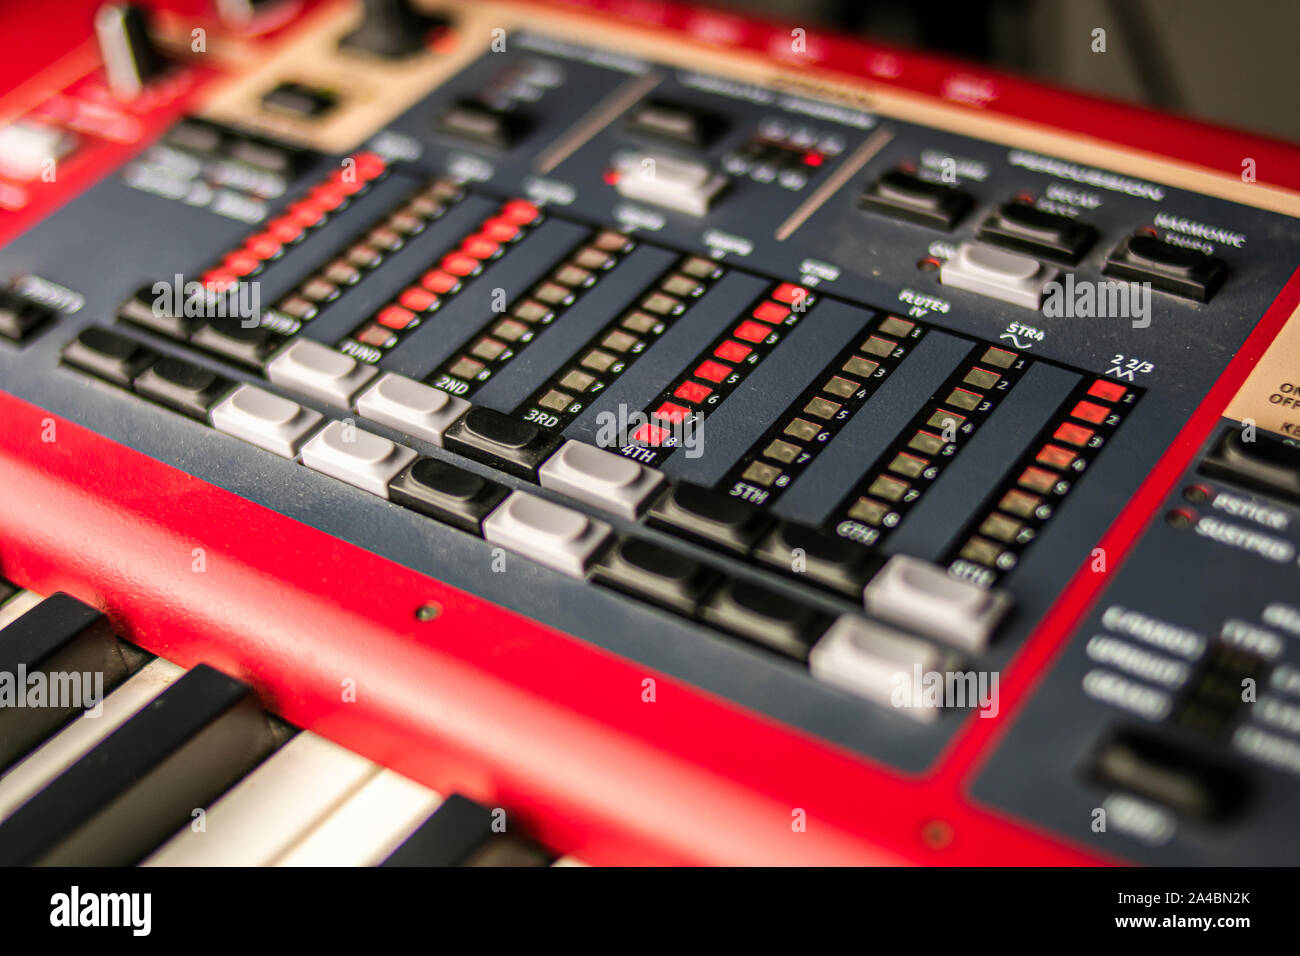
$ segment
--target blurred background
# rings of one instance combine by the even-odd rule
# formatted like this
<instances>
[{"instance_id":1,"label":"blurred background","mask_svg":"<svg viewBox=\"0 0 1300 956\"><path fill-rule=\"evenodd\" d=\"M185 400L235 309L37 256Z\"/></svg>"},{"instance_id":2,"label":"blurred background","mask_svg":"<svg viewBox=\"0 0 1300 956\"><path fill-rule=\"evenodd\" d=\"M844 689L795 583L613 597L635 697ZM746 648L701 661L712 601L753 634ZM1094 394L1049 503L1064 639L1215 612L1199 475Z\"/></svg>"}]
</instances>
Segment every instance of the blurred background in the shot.
<instances>
[{"instance_id":1,"label":"blurred background","mask_svg":"<svg viewBox=\"0 0 1300 956\"><path fill-rule=\"evenodd\" d=\"M1057 85L1179 113L1210 122L1300 142L1300 0L709 0L708 5L873 39L885 43L958 56ZM1093 29L1106 30L1106 53L1093 53Z\"/></svg>"}]
</instances>

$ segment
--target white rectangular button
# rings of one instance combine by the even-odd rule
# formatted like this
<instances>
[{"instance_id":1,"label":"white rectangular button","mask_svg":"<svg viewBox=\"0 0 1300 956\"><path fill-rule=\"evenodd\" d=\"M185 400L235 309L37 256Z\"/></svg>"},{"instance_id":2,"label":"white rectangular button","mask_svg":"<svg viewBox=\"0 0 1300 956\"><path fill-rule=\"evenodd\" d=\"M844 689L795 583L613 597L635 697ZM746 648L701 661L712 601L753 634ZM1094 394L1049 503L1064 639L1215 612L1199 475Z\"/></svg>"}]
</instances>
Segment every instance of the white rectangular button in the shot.
<instances>
[{"instance_id":1,"label":"white rectangular button","mask_svg":"<svg viewBox=\"0 0 1300 956\"><path fill-rule=\"evenodd\" d=\"M617 190L621 195L696 216L705 216L713 200L727 184L727 177L712 170L702 162L682 160L656 153L632 152L616 158Z\"/></svg>"},{"instance_id":2,"label":"white rectangular button","mask_svg":"<svg viewBox=\"0 0 1300 956\"><path fill-rule=\"evenodd\" d=\"M864 589L864 605L868 613L939 639L963 651L977 654L986 648L996 628L1012 605L1011 596L1006 592L982 588L972 583L951 577L944 568L923 560L903 555L893 555Z\"/></svg>"},{"instance_id":3,"label":"white rectangular button","mask_svg":"<svg viewBox=\"0 0 1300 956\"><path fill-rule=\"evenodd\" d=\"M468 401L394 373L385 373L379 380L356 399L356 409L363 416L442 447L444 431L471 406Z\"/></svg>"},{"instance_id":4,"label":"white rectangular button","mask_svg":"<svg viewBox=\"0 0 1300 956\"><path fill-rule=\"evenodd\" d=\"M635 521L643 505L664 480L662 474L618 454L579 441L569 440L539 468L539 482L543 486Z\"/></svg>"},{"instance_id":5,"label":"white rectangular button","mask_svg":"<svg viewBox=\"0 0 1300 956\"><path fill-rule=\"evenodd\" d=\"M860 617L842 615L814 647L809 656L810 671L815 678L825 683L840 687L882 706L892 707L907 716L924 721L931 721L938 715L935 707L925 705L919 694L900 692L913 685L918 666L922 673L943 671L944 653L930 643Z\"/></svg>"},{"instance_id":6,"label":"white rectangular button","mask_svg":"<svg viewBox=\"0 0 1300 956\"><path fill-rule=\"evenodd\" d=\"M483 534L487 540L517 552L547 566L576 578L583 578L587 568L611 535L610 527L581 513L527 493L518 491L513 493L483 521Z\"/></svg>"},{"instance_id":7,"label":"white rectangular button","mask_svg":"<svg viewBox=\"0 0 1300 956\"><path fill-rule=\"evenodd\" d=\"M389 481L417 456L415 451L377 435L357 428L350 422L332 421L303 446L301 453L303 464L314 470L339 479L378 496L387 498Z\"/></svg>"},{"instance_id":8,"label":"white rectangular button","mask_svg":"<svg viewBox=\"0 0 1300 956\"><path fill-rule=\"evenodd\" d=\"M940 280L943 285L961 289L1034 310L1039 308L1046 284L1059 277L1059 270L1046 265L1035 258L1002 250L983 243L969 241L961 244L952 256L941 267Z\"/></svg>"},{"instance_id":9,"label":"white rectangular button","mask_svg":"<svg viewBox=\"0 0 1300 956\"><path fill-rule=\"evenodd\" d=\"M298 447L304 438L322 419L322 415L314 410L307 409L290 400L253 386L243 385L210 411L212 424L217 429L287 458L294 458Z\"/></svg>"},{"instance_id":10,"label":"white rectangular button","mask_svg":"<svg viewBox=\"0 0 1300 956\"><path fill-rule=\"evenodd\" d=\"M328 403L347 408L354 394L378 373L378 369L313 340L298 337L273 357L266 366L267 377L274 383Z\"/></svg>"}]
</instances>

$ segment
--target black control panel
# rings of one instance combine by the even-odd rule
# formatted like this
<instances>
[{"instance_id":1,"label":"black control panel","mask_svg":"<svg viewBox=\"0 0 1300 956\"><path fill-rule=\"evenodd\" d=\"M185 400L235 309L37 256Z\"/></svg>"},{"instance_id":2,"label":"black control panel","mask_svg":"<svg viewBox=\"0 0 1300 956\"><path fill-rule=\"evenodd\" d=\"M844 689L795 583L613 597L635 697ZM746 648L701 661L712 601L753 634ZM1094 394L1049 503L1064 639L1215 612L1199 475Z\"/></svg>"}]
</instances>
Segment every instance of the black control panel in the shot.
<instances>
[{"instance_id":1,"label":"black control panel","mask_svg":"<svg viewBox=\"0 0 1300 956\"><path fill-rule=\"evenodd\" d=\"M1300 259L1300 225L1285 216L1077 161L973 138L844 105L573 44L539 32L512 36L507 50L484 54L346 155L301 147L199 116L181 121L119 170L0 251L0 372L5 390L279 512L907 773L925 771L986 701L899 703L897 673L1000 673L1012 660L1253 329ZM1246 444L1226 421L1003 740L976 785L975 797L1086 843L1096 808L1126 836L1122 856L1171 862L1284 860L1292 849L1264 836L1296 830L1285 818L1300 761L1294 527L1300 488L1294 448L1266 439ZM288 79L263 91L262 110L303 123L325 122L348 94ZM391 32L360 30L346 42L394 58ZM1024 785L1025 760L1042 769L1042 785ZM1253 707L1235 696L1251 681Z\"/></svg>"}]
</instances>

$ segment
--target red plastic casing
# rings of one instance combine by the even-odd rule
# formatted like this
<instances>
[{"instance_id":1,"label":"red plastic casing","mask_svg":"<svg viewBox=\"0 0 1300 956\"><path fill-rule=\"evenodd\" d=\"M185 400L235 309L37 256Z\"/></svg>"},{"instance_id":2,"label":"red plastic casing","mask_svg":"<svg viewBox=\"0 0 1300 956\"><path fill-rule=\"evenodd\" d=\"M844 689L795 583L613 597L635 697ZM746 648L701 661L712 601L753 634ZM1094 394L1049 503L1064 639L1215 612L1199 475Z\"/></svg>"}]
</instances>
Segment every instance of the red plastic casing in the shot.
<instances>
[{"instance_id":1,"label":"red plastic casing","mask_svg":"<svg viewBox=\"0 0 1300 956\"><path fill-rule=\"evenodd\" d=\"M975 771L1218 419L1226 404L1300 301L1297 271L1160 462L1099 543L1112 557L1107 573L1081 569L1003 676L999 717L968 722L929 773L908 777L422 575L234 495L0 392L0 574L39 591L65 590L104 609L132 640L187 667L204 660L255 685L269 707L291 720L443 791L454 789L509 810L548 845L593 863L832 864L884 863L1067 864L1107 861L973 802L965 793ZM816 69L953 100L956 91L983 90L978 109L1085 134L1104 129L1108 141L1237 176L1244 151L1257 159L1260 182L1300 190L1300 150L1285 144L1040 86L940 59L833 37L809 37ZM765 51L789 40L789 28L665 3L594 2L562 5L689 34L727 26L735 45ZM44 67L59 50L52 42L26 44L0 65L0 80L15 81ZM121 161L126 152L107 151L57 194L60 203ZM0 241L36 219L42 208L0 216ZM31 35L34 7L6 13L5 26ZM170 123L180 103L149 118L155 129ZM417 620L416 611L432 602L442 609L432 621ZM83 9L88 30L90 3L74 0L65 10ZM656 681L653 703L642 699L646 679ZM345 682L355 682L356 702L343 702Z\"/></svg>"}]
</instances>

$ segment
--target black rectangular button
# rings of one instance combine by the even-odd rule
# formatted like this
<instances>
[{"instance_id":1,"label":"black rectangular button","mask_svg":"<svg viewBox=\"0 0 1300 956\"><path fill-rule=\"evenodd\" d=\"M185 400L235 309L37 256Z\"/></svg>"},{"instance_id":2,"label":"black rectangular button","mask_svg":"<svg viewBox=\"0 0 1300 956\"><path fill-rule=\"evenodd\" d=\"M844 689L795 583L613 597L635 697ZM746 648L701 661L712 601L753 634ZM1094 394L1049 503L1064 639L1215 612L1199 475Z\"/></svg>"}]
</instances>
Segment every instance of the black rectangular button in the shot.
<instances>
[{"instance_id":1,"label":"black rectangular button","mask_svg":"<svg viewBox=\"0 0 1300 956\"><path fill-rule=\"evenodd\" d=\"M732 579L718 589L701 610L701 618L707 622L795 660L806 662L811 648L829 626L829 619L820 613L768 588Z\"/></svg>"},{"instance_id":2,"label":"black rectangular button","mask_svg":"<svg viewBox=\"0 0 1300 956\"><path fill-rule=\"evenodd\" d=\"M1184 746L1146 732L1129 729L1120 731L1098 749L1092 759L1090 774L1097 783L1126 790L1160 803L1185 816L1202 821L1220 820L1233 816L1247 797L1247 783L1240 773Z\"/></svg>"},{"instance_id":3,"label":"black rectangular button","mask_svg":"<svg viewBox=\"0 0 1300 956\"><path fill-rule=\"evenodd\" d=\"M0 865L133 865L191 819L192 809L208 805L261 760L273 747L273 735L252 688L203 664L197 665L0 824Z\"/></svg>"},{"instance_id":4,"label":"black rectangular button","mask_svg":"<svg viewBox=\"0 0 1300 956\"><path fill-rule=\"evenodd\" d=\"M770 525L770 519L759 510L735 497L689 483L678 483L663 494L651 508L647 520L652 525L669 529L679 534L746 555Z\"/></svg>"},{"instance_id":5,"label":"black rectangular button","mask_svg":"<svg viewBox=\"0 0 1300 956\"><path fill-rule=\"evenodd\" d=\"M208 412L227 391L234 386L234 382L216 373L189 362L171 357L163 357L135 380L134 386L138 393L168 407L205 422Z\"/></svg>"},{"instance_id":6,"label":"black rectangular button","mask_svg":"<svg viewBox=\"0 0 1300 956\"><path fill-rule=\"evenodd\" d=\"M480 101L464 99L458 101L439 116L439 127L444 132L497 147L508 148L516 144L532 125L522 114L497 110Z\"/></svg>"},{"instance_id":7,"label":"black rectangular button","mask_svg":"<svg viewBox=\"0 0 1300 956\"><path fill-rule=\"evenodd\" d=\"M864 587L884 560L874 556L871 551L844 538L825 534L815 529L781 521L755 550L755 557L764 563L799 578L808 580L857 599L861 598Z\"/></svg>"},{"instance_id":8,"label":"black rectangular button","mask_svg":"<svg viewBox=\"0 0 1300 956\"><path fill-rule=\"evenodd\" d=\"M972 197L959 189L928 181L901 170L891 170L866 189L860 201L863 208L901 220L950 231L973 205Z\"/></svg>"},{"instance_id":9,"label":"black rectangular button","mask_svg":"<svg viewBox=\"0 0 1300 956\"><path fill-rule=\"evenodd\" d=\"M445 431L443 441L447 449L532 481L537 481L537 468L562 444L562 437L492 409L480 406L471 409Z\"/></svg>"},{"instance_id":10,"label":"black rectangular button","mask_svg":"<svg viewBox=\"0 0 1300 956\"><path fill-rule=\"evenodd\" d=\"M288 81L279 84L262 96L262 106L268 110L301 119L316 119L327 114L335 108L338 99L334 92L296 82Z\"/></svg>"},{"instance_id":11,"label":"black rectangular button","mask_svg":"<svg viewBox=\"0 0 1300 956\"><path fill-rule=\"evenodd\" d=\"M1203 460L1199 469L1206 475L1296 503L1300 503L1300 447L1289 444L1264 432L1257 433L1253 442L1244 442L1239 428L1231 427L1224 432L1212 450Z\"/></svg>"},{"instance_id":12,"label":"black rectangular button","mask_svg":"<svg viewBox=\"0 0 1300 956\"><path fill-rule=\"evenodd\" d=\"M244 365L261 370L270 356L286 342L288 338L262 326L246 326L238 318L213 319L197 330L190 340L192 344Z\"/></svg>"},{"instance_id":13,"label":"black rectangular button","mask_svg":"<svg viewBox=\"0 0 1300 956\"><path fill-rule=\"evenodd\" d=\"M222 131L218 127L201 120L188 118L179 122L166 133L162 141L173 148L196 154L214 154L221 148L223 139Z\"/></svg>"},{"instance_id":14,"label":"black rectangular button","mask_svg":"<svg viewBox=\"0 0 1300 956\"><path fill-rule=\"evenodd\" d=\"M390 500L458 528L481 536L483 519L506 497L509 489L497 483L437 459L420 457L392 480L389 487Z\"/></svg>"},{"instance_id":15,"label":"black rectangular button","mask_svg":"<svg viewBox=\"0 0 1300 956\"><path fill-rule=\"evenodd\" d=\"M610 587L670 609L686 616L693 616L698 606L720 578L719 573L678 553L638 538L624 538L619 541L593 570L593 580Z\"/></svg>"},{"instance_id":16,"label":"black rectangular button","mask_svg":"<svg viewBox=\"0 0 1300 956\"><path fill-rule=\"evenodd\" d=\"M191 335L198 323L195 318L185 316L183 302L180 315L171 301L170 293L156 294L151 286L144 286L121 304L117 312L118 318L178 340L185 340Z\"/></svg>"},{"instance_id":17,"label":"black rectangular button","mask_svg":"<svg viewBox=\"0 0 1300 956\"><path fill-rule=\"evenodd\" d=\"M1005 204L985 220L977 238L996 244L1073 264L1077 263L1096 239L1096 230L1091 226L1066 216L1042 211L1024 202L1011 202Z\"/></svg>"},{"instance_id":18,"label":"black rectangular button","mask_svg":"<svg viewBox=\"0 0 1300 956\"><path fill-rule=\"evenodd\" d=\"M134 340L98 326L90 326L82 331L62 352L62 361L119 386L130 388L134 379L157 360L158 354Z\"/></svg>"},{"instance_id":19,"label":"black rectangular button","mask_svg":"<svg viewBox=\"0 0 1300 956\"><path fill-rule=\"evenodd\" d=\"M72 717L99 702L85 699L87 689L90 695L113 688L142 662L139 652L128 652L117 638L104 614L61 591L47 598L0 631L0 672L17 682L19 674L45 675L47 699L34 706L0 706L0 770L4 769L45 740ZM64 675L57 695L51 693L50 676ZM29 689L26 681L15 685L15 693L26 694Z\"/></svg>"},{"instance_id":20,"label":"black rectangular button","mask_svg":"<svg viewBox=\"0 0 1300 956\"><path fill-rule=\"evenodd\" d=\"M385 867L546 866L553 860L550 856L531 842L507 831L497 832L493 811L459 794L453 794L380 865Z\"/></svg>"},{"instance_id":21,"label":"black rectangular button","mask_svg":"<svg viewBox=\"0 0 1300 956\"><path fill-rule=\"evenodd\" d=\"M1186 248L1163 241L1153 236L1138 233L1129 237L1109 255L1103 271L1105 275L1130 281L1149 282L1157 289L1201 302L1208 302L1222 285L1229 271L1223 261L1199 250Z\"/></svg>"},{"instance_id":22,"label":"black rectangular button","mask_svg":"<svg viewBox=\"0 0 1300 956\"><path fill-rule=\"evenodd\" d=\"M658 99L652 99L643 103L632 111L628 121L628 129L641 134L696 146L708 146L726 127L725 121L716 114L680 104Z\"/></svg>"},{"instance_id":23,"label":"black rectangular button","mask_svg":"<svg viewBox=\"0 0 1300 956\"><path fill-rule=\"evenodd\" d=\"M30 300L11 290L0 289L0 335L14 342L22 343L39 330L43 325L54 317L54 311L43 305Z\"/></svg>"}]
</instances>

